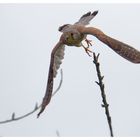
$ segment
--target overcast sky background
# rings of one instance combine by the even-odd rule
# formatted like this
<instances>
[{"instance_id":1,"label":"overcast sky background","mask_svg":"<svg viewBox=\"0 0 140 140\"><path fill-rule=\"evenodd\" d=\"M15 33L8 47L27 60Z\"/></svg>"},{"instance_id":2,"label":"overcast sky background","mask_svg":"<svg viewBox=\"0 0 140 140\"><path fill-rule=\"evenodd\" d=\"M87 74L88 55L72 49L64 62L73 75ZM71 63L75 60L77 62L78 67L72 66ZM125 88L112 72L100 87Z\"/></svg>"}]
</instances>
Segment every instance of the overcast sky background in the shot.
<instances>
[{"instance_id":1,"label":"overcast sky background","mask_svg":"<svg viewBox=\"0 0 140 140\"><path fill-rule=\"evenodd\" d=\"M15 112L17 117L28 112L33 109L36 102L41 103L46 87L51 50L57 42L61 34L58 30L58 27L66 23L74 23L84 14L89 11L99 10L98 14L92 21L90 25L99 28L107 34L128 44L140 50L140 4L91 4L0 4L0 88L0 121L5 120L10 118L12 113ZM101 106L102 102L99 87L94 83L97 79L95 68L92 62L92 59L85 53L83 48L66 47L65 54L65 58L61 67L63 70L63 83L61 88L57 94L52 98L51 102L39 119L36 119L37 112L25 119L7 124L0 125L0 136L56 136L56 130L58 130L61 136L109 136L109 130L104 110ZM92 50L100 54L101 71L104 76L105 89L112 119L112 123L115 136L140 136L140 65L131 63L122 58L105 45L99 41L94 37L89 37L87 38L92 39L94 44ZM58 72L58 76L55 80L55 88L59 84L60 76Z\"/></svg>"}]
</instances>

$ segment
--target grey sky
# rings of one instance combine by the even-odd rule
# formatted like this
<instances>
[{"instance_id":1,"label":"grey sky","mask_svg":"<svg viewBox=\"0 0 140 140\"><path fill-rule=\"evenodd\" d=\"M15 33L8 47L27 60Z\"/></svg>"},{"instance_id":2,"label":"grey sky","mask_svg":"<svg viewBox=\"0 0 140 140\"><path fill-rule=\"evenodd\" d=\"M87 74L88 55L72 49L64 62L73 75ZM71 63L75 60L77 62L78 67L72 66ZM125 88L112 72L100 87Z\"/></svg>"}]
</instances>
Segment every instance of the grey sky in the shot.
<instances>
[{"instance_id":1,"label":"grey sky","mask_svg":"<svg viewBox=\"0 0 140 140\"><path fill-rule=\"evenodd\" d=\"M140 38L140 4L51 4L0 4L0 86L0 111L1 109L0 120L4 120L10 118L11 113L15 111L17 116L24 114L33 109L36 102L40 103L45 93L51 50L57 42L61 34L58 30L58 27L66 23L75 23L80 17L80 16L89 11L99 10L98 14L90 25L99 28L107 34L128 44L140 50ZM63 84L59 92L52 98L51 102L39 119L36 119L37 112L31 116L23 120L7 124L0 125L0 136L56 136L55 130L59 130L61 136L109 136L108 126L106 120L103 108L101 108L101 100L99 87L94 82L97 78L95 68L90 57L89 58L82 48L66 47L65 58L61 67L63 70L64 75ZM94 37L89 37L87 38L92 39L94 44L92 48L96 53L100 53L101 70L104 76L105 90L107 95L107 99L110 105L110 111L112 118L114 132L115 136L140 136L140 100L140 65L133 64L120 57L109 48ZM60 78L59 72L55 82L55 88L58 85Z\"/></svg>"}]
</instances>

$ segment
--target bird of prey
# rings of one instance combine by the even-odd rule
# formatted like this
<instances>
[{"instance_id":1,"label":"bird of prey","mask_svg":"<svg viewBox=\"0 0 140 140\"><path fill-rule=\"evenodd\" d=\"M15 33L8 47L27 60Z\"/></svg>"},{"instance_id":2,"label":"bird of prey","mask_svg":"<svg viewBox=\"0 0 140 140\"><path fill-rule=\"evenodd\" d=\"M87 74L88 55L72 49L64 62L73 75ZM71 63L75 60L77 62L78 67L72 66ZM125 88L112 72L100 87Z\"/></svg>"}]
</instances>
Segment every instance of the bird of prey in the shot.
<instances>
[{"instance_id":1,"label":"bird of prey","mask_svg":"<svg viewBox=\"0 0 140 140\"><path fill-rule=\"evenodd\" d=\"M43 99L40 112L38 113L38 117L43 112L45 108L49 103L51 99L53 88L53 81L57 74L57 70L59 69L61 63L64 56L65 45L69 46L82 47L84 48L87 53L88 54L92 52L88 49L91 44L90 40L86 39L87 35L92 35L96 37L99 40L108 46L118 54L129 61L135 63L140 63L140 51L139 51L132 47L107 35L101 31L101 30L94 27L89 27L85 26L88 25L91 20L97 15L98 11L94 11L93 13L89 12L83 15L76 23L72 25L70 24L66 24L62 26L60 26L58 30L61 32L62 32L62 34L58 42L54 48L53 49L51 55L50 65L49 69L47 86L44 98ZM88 46L86 47L85 47L82 42L85 40L86 41Z\"/></svg>"}]
</instances>

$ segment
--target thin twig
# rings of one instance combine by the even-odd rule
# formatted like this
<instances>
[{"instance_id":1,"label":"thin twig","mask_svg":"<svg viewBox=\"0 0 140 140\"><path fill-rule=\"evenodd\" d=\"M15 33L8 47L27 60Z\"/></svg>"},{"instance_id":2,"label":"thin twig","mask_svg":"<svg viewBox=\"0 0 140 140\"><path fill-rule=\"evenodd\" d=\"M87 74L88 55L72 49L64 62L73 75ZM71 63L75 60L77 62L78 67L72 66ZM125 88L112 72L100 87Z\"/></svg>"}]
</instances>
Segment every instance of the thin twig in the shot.
<instances>
[{"instance_id":1,"label":"thin twig","mask_svg":"<svg viewBox=\"0 0 140 140\"><path fill-rule=\"evenodd\" d=\"M104 85L103 80L104 76L101 75L100 66L100 64L98 60L99 56L99 53L97 56L94 52L93 54L93 62L95 65L96 69L99 82L95 81L98 86L99 86L101 91L102 101L103 102L102 107L106 108L105 109L105 112L107 119L109 127L110 132L110 136L113 137L113 131L111 117L109 111L109 104L107 103L106 96L104 88Z\"/></svg>"},{"instance_id":2,"label":"thin twig","mask_svg":"<svg viewBox=\"0 0 140 140\"><path fill-rule=\"evenodd\" d=\"M12 115L10 119L2 121L0 121L0 124L10 123L11 122L20 120L25 118L31 115L38 110L41 106L41 104L38 106L37 102L33 110L25 114L18 117L15 117L15 113L12 113ZM52 95L53 96L58 92L61 87L63 80L63 72L61 68L61 77L60 82L57 88Z\"/></svg>"}]
</instances>

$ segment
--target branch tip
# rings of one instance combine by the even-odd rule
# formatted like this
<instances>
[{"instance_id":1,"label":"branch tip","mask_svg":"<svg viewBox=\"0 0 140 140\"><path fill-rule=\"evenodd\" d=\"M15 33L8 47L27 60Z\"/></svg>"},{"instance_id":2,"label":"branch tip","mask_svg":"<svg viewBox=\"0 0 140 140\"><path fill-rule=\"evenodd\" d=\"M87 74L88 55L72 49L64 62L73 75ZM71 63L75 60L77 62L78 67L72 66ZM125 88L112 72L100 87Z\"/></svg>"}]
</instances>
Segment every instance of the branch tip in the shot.
<instances>
[{"instance_id":1,"label":"branch tip","mask_svg":"<svg viewBox=\"0 0 140 140\"><path fill-rule=\"evenodd\" d=\"M99 85L99 82L95 81L96 84Z\"/></svg>"},{"instance_id":2,"label":"branch tip","mask_svg":"<svg viewBox=\"0 0 140 140\"><path fill-rule=\"evenodd\" d=\"M100 65L99 61L98 63L99 55L100 55L98 52L97 56L94 52L93 55L93 62L95 65L97 73L97 76L99 81L98 82L96 81L94 82L98 85L99 85L101 93L102 100L103 104L100 105L105 108L105 112L107 119L107 120L109 127L110 132L110 136L113 137L113 130L112 125L111 118L109 110L109 104L107 103L106 96L104 89L104 87L105 87L103 82L104 76L101 76Z\"/></svg>"}]
</instances>

